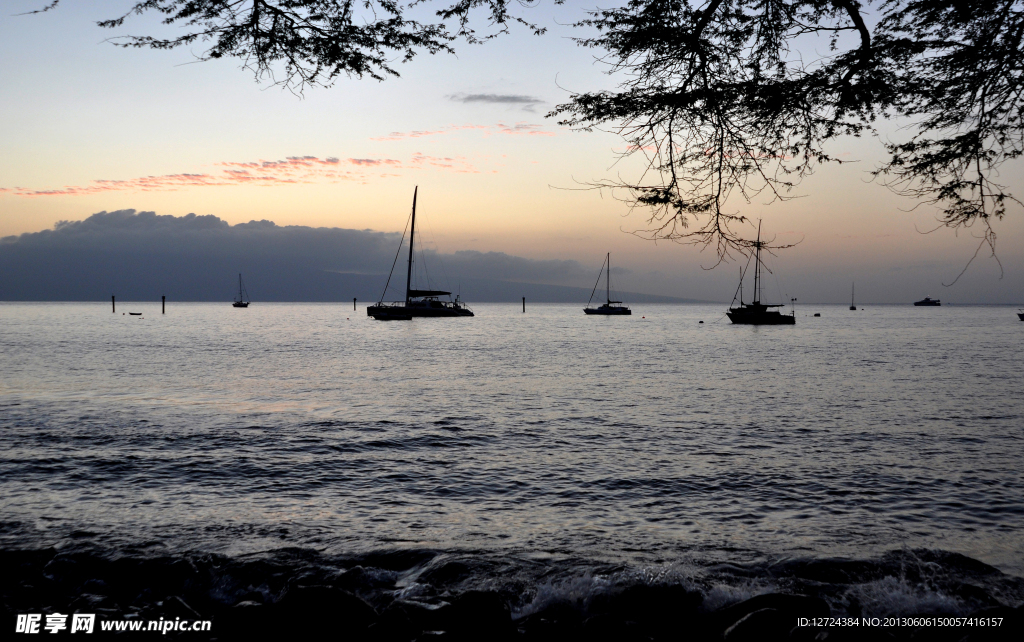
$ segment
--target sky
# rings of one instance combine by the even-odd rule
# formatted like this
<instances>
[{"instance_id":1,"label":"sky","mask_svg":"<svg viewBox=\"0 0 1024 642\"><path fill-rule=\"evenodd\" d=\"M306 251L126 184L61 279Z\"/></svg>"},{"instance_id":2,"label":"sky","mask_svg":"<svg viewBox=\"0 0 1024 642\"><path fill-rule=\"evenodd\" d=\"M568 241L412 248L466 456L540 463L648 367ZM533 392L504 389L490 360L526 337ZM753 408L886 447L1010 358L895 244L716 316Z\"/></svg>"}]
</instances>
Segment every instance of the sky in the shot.
<instances>
[{"instance_id":1,"label":"sky","mask_svg":"<svg viewBox=\"0 0 1024 642\"><path fill-rule=\"evenodd\" d=\"M587 183L635 174L636 163L616 161L624 143L611 132L573 132L544 115L574 93L616 86L593 52L571 41L581 33L569 26L590 4L573 2L559 8L543 2L521 13L550 30L538 38L522 28L479 46L457 45L457 55L426 55L396 66L402 77L385 80L339 78L332 88L309 88L300 96L255 78L234 59L196 63L201 44L168 52L117 48L105 40L115 35L154 32L154 18L131 18L118 30L100 29L94 22L120 14L132 2L65 0L57 10L39 15L15 15L41 6L41 0L7 0L0 18L0 139L0 237L51 230L58 221L81 221L98 212L134 209L172 216L213 215L233 225L267 219L279 225L401 232L408 216L414 186L418 186L424 246L449 255L460 251L495 252L545 262L576 261L582 268L571 284L588 288L609 251L623 290L703 300L730 300L735 289L739 263L718 265L712 252L668 242L652 243L628 232L644 229L644 215L606 192L584 189ZM845 302L853 282L863 303L903 303L927 296L962 303L1018 303L1024 300L1024 212L1017 208L996 224L999 262L983 250L961 279L949 287L979 246L971 231L936 230L935 210L894 195L867 175L883 157L880 141L870 138L835 141L828 151L851 163L821 168L798 187L796 199L781 203L730 201L737 212L763 221L765 233L780 243L799 242L771 259L769 292L810 302ZM1017 188L1024 174L1019 166L1004 168L1003 182ZM899 135L898 124L881 123L882 135ZM552 274L547 282L565 283L564 275Z\"/></svg>"}]
</instances>

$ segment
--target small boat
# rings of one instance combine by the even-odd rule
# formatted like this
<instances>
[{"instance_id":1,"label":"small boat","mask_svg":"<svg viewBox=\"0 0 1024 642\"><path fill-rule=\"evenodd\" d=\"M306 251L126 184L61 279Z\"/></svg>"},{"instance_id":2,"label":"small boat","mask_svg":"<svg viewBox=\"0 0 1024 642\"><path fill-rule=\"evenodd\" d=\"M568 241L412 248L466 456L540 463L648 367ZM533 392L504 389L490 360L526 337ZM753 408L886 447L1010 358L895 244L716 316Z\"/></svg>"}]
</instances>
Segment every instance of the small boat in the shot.
<instances>
[{"instance_id":1,"label":"small boat","mask_svg":"<svg viewBox=\"0 0 1024 642\"><path fill-rule=\"evenodd\" d=\"M761 265L760 252L765 243L760 241L760 225L759 223L757 240L754 244L755 250L754 301L749 304L743 302L742 287L742 272L738 292L740 307L730 307L726 313L733 324L763 325L795 325L795 310L790 315L783 315L777 308L784 307L784 304L765 304L761 302L761 286L760 271ZM733 304L737 298L734 296Z\"/></svg>"},{"instance_id":2,"label":"small boat","mask_svg":"<svg viewBox=\"0 0 1024 642\"><path fill-rule=\"evenodd\" d=\"M914 302L913 306L940 306L942 302L938 299L932 300L931 298L926 296L925 298L919 301Z\"/></svg>"},{"instance_id":3,"label":"small boat","mask_svg":"<svg viewBox=\"0 0 1024 642\"><path fill-rule=\"evenodd\" d=\"M471 317L476 315L456 296L455 301L451 301L451 292L436 290L422 290L412 288L412 276L416 210L418 186L414 191L410 230L410 245L408 262L406 296L404 301L384 302L383 298L390 282L398 258L397 254L380 300L375 304L367 307L367 314L377 320L410 320L414 317ZM449 297L447 301L441 300L443 296Z\"/></svg>"},{"instance_id":4,"label":"small boat","mask_svg":"<svg viewBox=\"0 0 1024 642\"><path fill-rule=\"evenodd\" d=\"M608 253L594 288L590 300L583 312L588 315L631 315L631 311L629 307L622 305L622 301L614 301L610 299L610 253ZM606 303L594 308L590 307L591 303L602 273L606 274Z\"/></svg>"},{"instance_id":5,"label":"small boat","mask_svg":"<svg viewBox=\"0 0 1024 642\"><path fill-rule=\"evenodd\" d=\"M1021 311L1017 313L1017 315L1021 321L1024 321L1024 309L1021 310Z\"/></svg>"},{"instance_id":6,"label":"small boat","mask_svg":"<svg viewBox=\"0 0 1024 642\"><path fill-rule=\"evenodd\" d=\"M132 316L140 316L144 313L136 312L129 312L128 314Z\"/></svg>"},{"instance_id":7,"label":"small boat","mask_svg":"<svg viewBox=\"0 0 1024 642\"><path fill-rule=\"evenodd\" d=\"M856 307L854 302L855 284L852 284L851 289L851 306L850 304L849 310L853 311L857 310L857 307Z\"/></svg>"},{"instance_id":8,"label":"small boat","mask_svg":"<svg viewBox=\"0 0 1024 642\"><path fill-rule=\"evenodd\" d=\"M242 281L242 276L239 272L239 291L238 295L231 306L238 308L247 308L250 302L247 292Z\"/></svg>"}]
</instances>

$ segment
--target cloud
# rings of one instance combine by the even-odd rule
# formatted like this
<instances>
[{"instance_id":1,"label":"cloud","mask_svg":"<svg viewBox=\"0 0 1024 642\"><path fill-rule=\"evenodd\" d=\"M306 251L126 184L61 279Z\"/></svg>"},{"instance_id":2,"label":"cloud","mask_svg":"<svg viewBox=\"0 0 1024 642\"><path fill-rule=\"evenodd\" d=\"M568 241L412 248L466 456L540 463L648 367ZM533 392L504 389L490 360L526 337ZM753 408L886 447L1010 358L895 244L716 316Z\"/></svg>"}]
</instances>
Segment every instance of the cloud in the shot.
<instances>
[{"instance_id":1,"label":"cloud","mask_svg":"<svg viewBox=\"0 0 1024 642\"><path fill-rule=\"evenodd\" d=\"M450 125L441 129L424 131L419 130L408 132L392 132L385 136L369 138L372 141L394 141L440 135L463 130L489 130L490 126L478 125L470 125Z\"/></svg>"},{"instance_id":2,"label":"cloud","mask_svg":"<svg viewBox=\"0 0 1024 642\"><path fill-rule=\"evenodd\" d=\"M525 96L521 94L495 93L457 93L448 97L457 102L494 102L504 104L534 104L545 101L533 96Z\"/></svg>"},{"instance_id":3,"label":"cloud","mask_svg":"<svg viewBox=\"0 0 1024 642\"><path fill-rule=\"evenodd\" d=\"M513 125L499 123L495 125L450 125L441 129L428 131L392 132L385 136L370 138L370 140L379 142L390 141L396 141L443 135L466 130L473 130L482 131L486 137L494 134L556 136L556 133L543 130L541 125L519 122Z\"/></svg>"},{"instance_id":4,"label":"cloud","mask_svg":"<svg viewBox=\"0 0 1024 642\"><path fill-rule=\"evenodd\" d=\"M535 107L544 102L542 99L532 96L517 94L498 94L488 93L470 94L460 93L447 96L450 100L463 103L481 103L505 105L521 105L523 111L529 112L533 112Z\"/></svg>"},{"instance_id":5,"label":"cloud","mask_svg":"<svg viewBox=\"0 0 1024 642\"><path fill-rule=\"evenodd\" d=\"M27 198L54 196L80 196L129 191L137 192L170 191L199 187L250 185L274 186L355 180L363 181L373 176L395 176L394 172L385 174L367 173L375 169L422 169L425 165L422 158L413 158L408 164L393 158L350 158L342 160L336 157L294 156L283 160L243 162L222 162L214 164L218 171L205 173L181 173L120 180L98 179L83 185L46 189L16 188L0 188L0 192ZM459 164L427 163L431 167L461 172L476 171L464 158Z\"/></svg>"},{"instance_id":6,"label":"cloud","mask_svg":"<svg viewBox=\"0 0 1024 642\"><path fill-rule=\"evenodd\" d=\"M530 124L523 122L519 122L512 125L497 124L497 133L509 135L522 135L545 136L555 136L556 134L552 132L542 130L540 125Z\"/></svg>"},{"instance_id":7,"label":"cloud","mask_svg":"<svg viewBox=\"0 0 1024 642\"><path fill-rule=\"evenodd\" d=\"M410 162L418 166L426 166L453 171L457 173L481 173L478 169L471 165L467 159L463 157L436 157L422 154L421 152L416 152L412 157Z\"/></svg>"}]
</instances>

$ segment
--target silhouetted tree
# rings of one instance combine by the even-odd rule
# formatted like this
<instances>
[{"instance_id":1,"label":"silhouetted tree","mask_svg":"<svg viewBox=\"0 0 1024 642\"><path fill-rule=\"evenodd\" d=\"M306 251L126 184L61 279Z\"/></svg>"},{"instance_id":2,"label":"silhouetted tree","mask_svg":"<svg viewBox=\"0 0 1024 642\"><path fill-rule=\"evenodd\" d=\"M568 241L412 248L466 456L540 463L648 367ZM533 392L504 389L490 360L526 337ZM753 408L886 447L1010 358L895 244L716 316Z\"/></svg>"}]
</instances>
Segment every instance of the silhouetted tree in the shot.
<instances>
[{"instance_id":1,"label":"silhouetted tree","mask_svg":"<svg viewBox=\"0 0 1024 642\"><path fill-rule=\"evenodd\" d=\"M1024 22L1024 2L1000 0L623 0L620 7L589 12L576 25L597 34L577 41L595 49L621 81L618 90L579 94L554 110L564 124L584 129L607 127L628 141L627 155L644 154L648 169L638 181L612 181L598 185L625 189L632 204L651 208L649 237L716 246L720 256L750 247L731 227L745 218L724 208L729 196L787 198L791 188L820 163L834 161L823 149L828 140L871 133L878 118L896 119L908 134L905 140L884 142L890 159L873 173L899 193L939 206L943 224L956 228L982 223L984 234L979 248L996 243L990 220L1004 217L1008 202L1019 202L995 178L1000 165L1021 155L1024 145L1021 116ZM331 84L339 74L377 78L396 75L388 56L409 60L418 52L449 52L458 38L474 44L503 33L516 21L540 34L544 30L515 13L529 3L516 0L142 0L123 16L98 23L104 27L119 27L132 15L160 13L167 24L186 28L178 37L129 36L114 40L123 46L168 49L202 40L211 43L202 58L237 57L256 74L296 88ZM470 26L484 21L490 30L482 36Z\"/></svg>"}]
</instances>

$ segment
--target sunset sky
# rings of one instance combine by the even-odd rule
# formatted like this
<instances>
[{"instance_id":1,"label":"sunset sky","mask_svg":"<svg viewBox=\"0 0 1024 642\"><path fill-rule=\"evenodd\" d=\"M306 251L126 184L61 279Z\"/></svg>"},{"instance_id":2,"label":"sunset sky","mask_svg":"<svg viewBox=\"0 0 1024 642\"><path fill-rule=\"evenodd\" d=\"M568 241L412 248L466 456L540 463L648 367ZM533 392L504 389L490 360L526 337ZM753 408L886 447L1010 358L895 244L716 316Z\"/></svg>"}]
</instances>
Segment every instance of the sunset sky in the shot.
<instances>
[{"instance_id":1,"label":"sunset sky","mask_svg":"<svg viewBox=\"0 0 1024 642\"><path fill-rule=\"evenodd\" d=\"M172 215L213 214L233 224L263 219L286 225L402 231L417 184L426 242L445 254L461 250L495 251L536 259L574 259L596 271L609 250L615 264L629 271L620 278L621 289L707 300L729 300L735 288L736 262L704 271L716 262L713 253L665 242L655 244L627 233L644 227L644 215L604 192L580 189L589 182L637 175L635 162L615 163L624 143L615 134L572 132L544 114L576 92L616 86L592 52L569 40L580 33L567 25L581 16L581 5L522 9L524 16L550 29L538 38L522 28L481 46L457 46L458 55L423 56L396 68L403 76L382 81L340 78L333 87L307 89L302 97L254 77L235 60L195 63L203 44L167 52L118 48L103 40L120 34L153 32L154 18L130 19L118 30L99 29L95 20L113 17L134 3L122 0L97 3L71 0L43 15L15 15L44 5L44 0L9 0L0 19L0 136L0 237L44 230L61 220L81 220L96 212L131 208ZM780 242L801 242L773 259L779 292L810 302L845 302L854 280L861 302L908 302L926 295L963 303L1016 303L1024 300L1024 212L1013 206L1007 219L995 223L1002 270L984 249L958 284L947 289L979 245L969 231L931 230L937 226L934 209L897 197L867 175L883 156L879 140L836 140L829 151L852 164L822 168L797 189L802 198L778 204L730 202L735 211L763 221L764 229ZM1024 196L1020 165L1006 168L1000 180ZM897 124L881 125L886 135L899 135Z\"/></svg>"}]
</instances>

